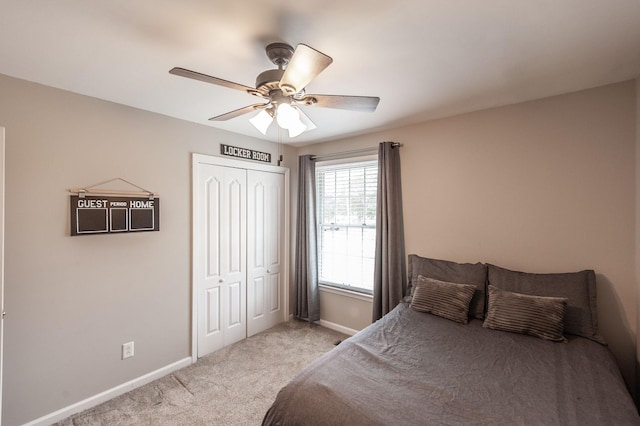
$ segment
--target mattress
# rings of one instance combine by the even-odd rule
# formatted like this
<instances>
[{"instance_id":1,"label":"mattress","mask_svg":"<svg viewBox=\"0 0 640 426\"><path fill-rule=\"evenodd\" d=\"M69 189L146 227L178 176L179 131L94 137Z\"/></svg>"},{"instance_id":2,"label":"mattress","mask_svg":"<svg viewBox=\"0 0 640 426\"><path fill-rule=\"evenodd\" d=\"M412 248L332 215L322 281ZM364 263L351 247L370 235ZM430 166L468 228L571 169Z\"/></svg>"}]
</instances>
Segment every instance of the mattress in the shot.
<instances>
[{"instance_id":1,"label":"mattress","mask_svg":"<svg viewBox=\"0 0 640 426\"><path fill-rule=\"evenodd\" d=\"M611 353L606 346L582 337L568 336L568 342L551 342L535 337L483 328L481 320L472 320L465 325L429 314L415 311L402 302L392 312L347 340L309 365L278 393L275 401L264 417L263 425L413 425L422 424L467 425L522 425L526 424L565 425L640 424L640 418Z\"/></svg>"}]
</instances>

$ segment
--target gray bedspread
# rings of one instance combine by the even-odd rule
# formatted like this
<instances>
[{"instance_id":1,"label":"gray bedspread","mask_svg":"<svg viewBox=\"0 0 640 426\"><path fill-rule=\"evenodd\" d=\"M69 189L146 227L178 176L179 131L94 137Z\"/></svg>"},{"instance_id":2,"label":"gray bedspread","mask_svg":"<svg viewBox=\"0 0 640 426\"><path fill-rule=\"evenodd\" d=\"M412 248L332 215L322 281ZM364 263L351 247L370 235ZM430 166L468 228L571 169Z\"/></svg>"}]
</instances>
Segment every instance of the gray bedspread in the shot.
<instances>
[{"instance_id":1,"label":"gray bedspread","mask_svg":"<svg viewBox=\"0 0 640 426\"><path fill-rule=\"evenodd\" d=\"M424 425L431 424L454 425L522 425L639 425L640 419L608 347L584 338L569 336L568 343L550 342L534 337L482 328L482 321L473 320L465 326L430 314L413 311L407 304L402 303L383 318L347 340L308 366L280 391L274 403L265 416L263 425Z\"/></svg>"}]
</instances>

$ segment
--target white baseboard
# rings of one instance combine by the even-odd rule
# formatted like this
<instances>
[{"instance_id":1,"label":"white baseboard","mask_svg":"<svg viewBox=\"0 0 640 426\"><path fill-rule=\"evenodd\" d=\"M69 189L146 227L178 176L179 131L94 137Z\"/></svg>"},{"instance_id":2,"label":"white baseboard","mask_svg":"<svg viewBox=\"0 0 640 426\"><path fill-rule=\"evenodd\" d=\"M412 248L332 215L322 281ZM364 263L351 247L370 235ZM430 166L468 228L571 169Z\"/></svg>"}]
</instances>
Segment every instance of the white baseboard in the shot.
<instances>
[{"instance_id":1,"label":"white baseboard","mask_svg":"<svg viewBox=\"0 0 640 426\"><path fill-rule=\"evenodd\" d=\"M321 319L320 318L319 324L324 327L340 332L347 335L352 336L358 332L359 331L351 328L350 328L328 321Z\"/></svg>"},{"instance_id":2,"label":"white baseboard","mask_svg":"<svg viewBox=\"0 0 640 426\"><path fill-rule=\"evenodd\" d=\"M120 385L59 410L39 418L23 425L24 426L41 426L50 425L66 418L74 414L96 406L111 399L165 376L175 371L188 366L192 364L191 356L178 361Z\"/></svg>"},{"instance_id":3,"label":"white baseboard","mask_svg":"<svg viewBox=\"0 0 640 426\"><path fill-rule=\"evenodd\" d=\"M343 326L339 324L331 322L326 320L321 319L315 322L314 323L332 330L340 332L347 335L352 336L356 334L360 330L357 330ZM289 321L293 320L293 314L290 314Z\"/></svg>"}]
</instances>

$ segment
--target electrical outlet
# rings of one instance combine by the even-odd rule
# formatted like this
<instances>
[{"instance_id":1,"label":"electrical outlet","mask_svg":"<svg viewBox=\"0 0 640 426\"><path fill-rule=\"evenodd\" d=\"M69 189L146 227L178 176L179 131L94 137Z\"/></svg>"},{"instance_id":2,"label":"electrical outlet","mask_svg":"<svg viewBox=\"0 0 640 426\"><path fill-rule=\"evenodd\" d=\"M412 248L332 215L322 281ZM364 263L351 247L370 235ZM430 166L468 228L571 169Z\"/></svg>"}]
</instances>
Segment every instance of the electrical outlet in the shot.
<instances>
[{"instance_id":1,"label":"electrical outlet","mask_svg":"<svg viewBox=\"0 0 640 426\"><path fill-rule=\"evenodd\" d=\"M124 343L122 346L122 358L123 360L134 356L134 342L132 341L130 342Z\"/></svg>"}]
</instances>

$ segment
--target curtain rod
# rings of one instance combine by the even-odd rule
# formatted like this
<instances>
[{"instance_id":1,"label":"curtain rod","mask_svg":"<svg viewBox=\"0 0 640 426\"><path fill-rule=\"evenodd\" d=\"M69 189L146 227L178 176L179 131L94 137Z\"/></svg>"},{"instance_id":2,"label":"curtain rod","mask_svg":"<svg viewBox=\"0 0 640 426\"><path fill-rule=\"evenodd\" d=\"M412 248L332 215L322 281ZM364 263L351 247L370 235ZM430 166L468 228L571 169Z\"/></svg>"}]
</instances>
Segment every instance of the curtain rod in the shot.
<instances>
[{"instance_id":1,"label":"curtain rod","mask_svg":"<svg viewBox=\"0 0 640 426\"><path fill-rule=\"evenodd\" d=\"M350 155L370 152L377 151L379 147L369 147L371 148L366 148L353 150L334 153L329 154L315 155L311 156L311 159L314 160L318 159ZM400 143L392 143L392 147L401 147L404 146Z\"/></svg>"}]
</instances>

